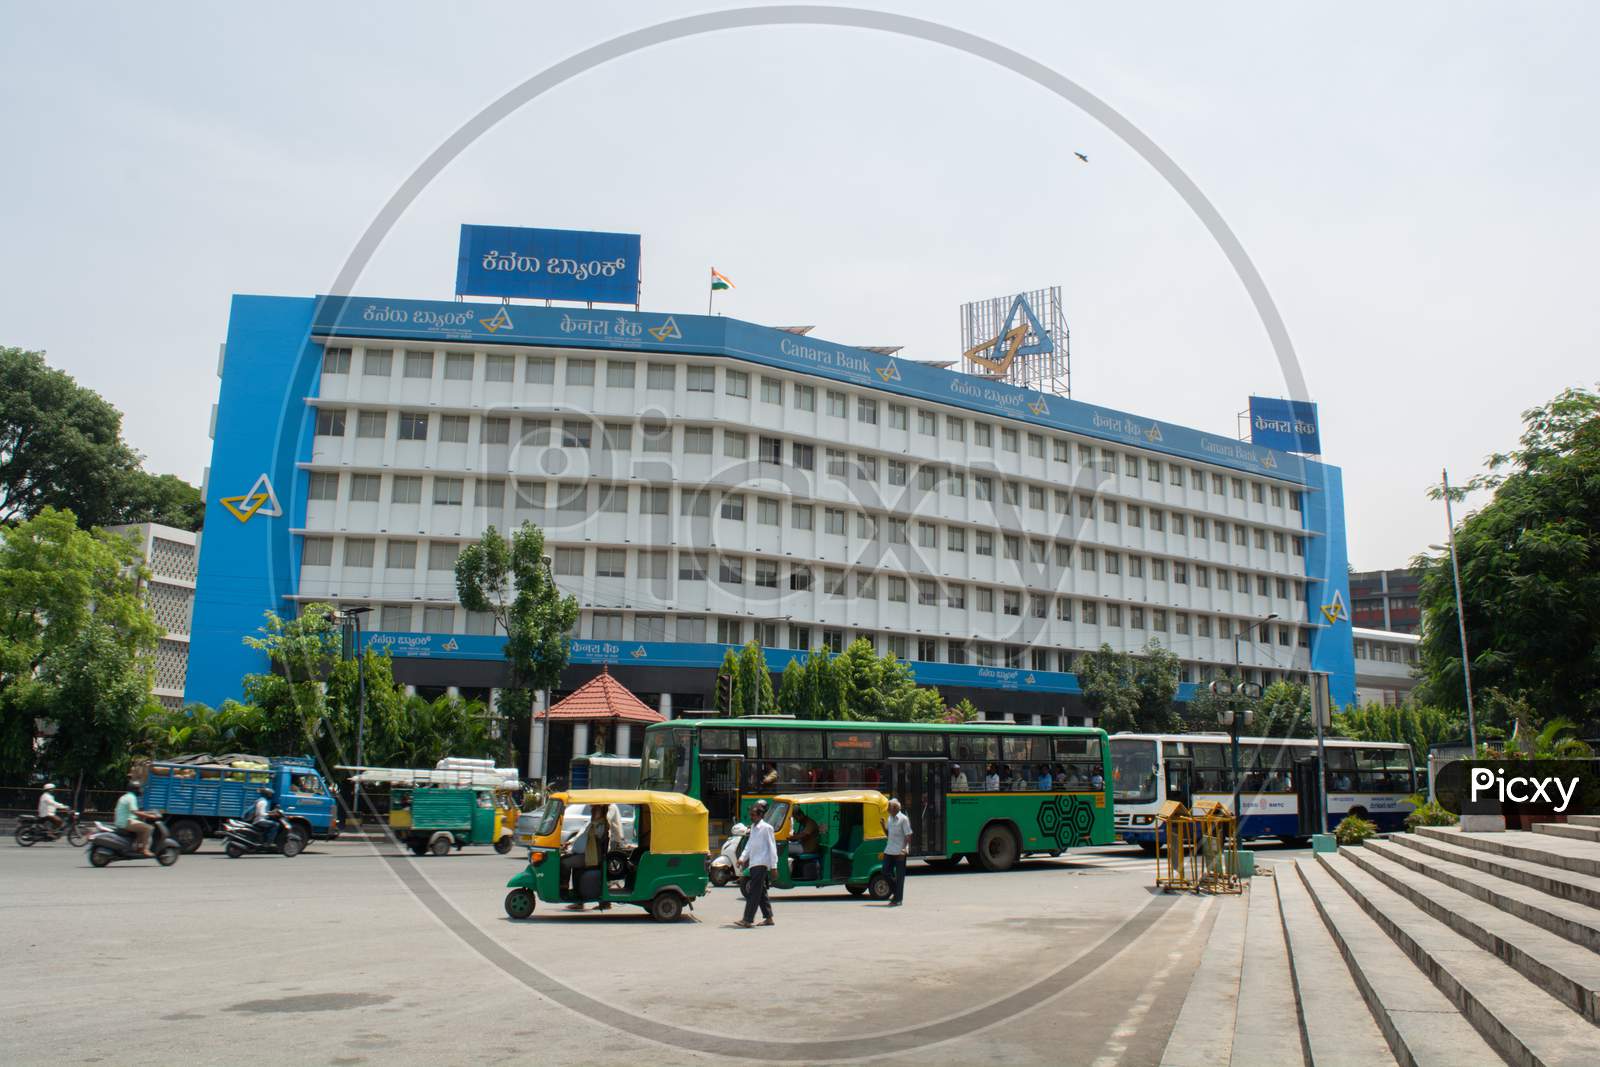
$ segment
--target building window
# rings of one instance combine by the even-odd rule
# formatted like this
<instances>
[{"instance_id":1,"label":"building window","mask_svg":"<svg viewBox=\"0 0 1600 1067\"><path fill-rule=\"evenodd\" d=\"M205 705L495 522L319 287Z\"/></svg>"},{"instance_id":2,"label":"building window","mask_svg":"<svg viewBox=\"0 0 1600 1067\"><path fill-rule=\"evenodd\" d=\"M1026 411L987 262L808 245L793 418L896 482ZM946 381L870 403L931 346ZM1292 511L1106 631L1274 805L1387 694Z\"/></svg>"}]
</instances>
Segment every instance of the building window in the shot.
<instances>
[{"instance_id":1,"label":"building window","mask_svg":"<svg viewBox=\"0 0 1600 1067\"><path fill-rule=\"evenodd\" d=\"M874 601L878 597L876 576L873 572L863 571L856 574L856 598Z\"/></svg>"},{"instance_id":2,"label":"building window","mask_svg":"<svg viewBox=\"0 0 1600 1067\"><path fill-rule=\"evenodd\" d=\"M314 433L318 436L342 437L345 433L346 417L346 411L341 409L318 408Z\"/></svg>"},{"instance_id":3,"label":"building window","mask_svg":"<svg viewBox=\"0 0 1600 1067\"><path fill-rule=\"evenodd\" d=\"M632 436L632 426L625 423L609 423L604 425L601 438L603 450L615 452L625 452L631 450Z\"/></svg>"},{"instance_id":4,"label":"building window","mask_svg":"<svg viewBox=\"0 0 1600 1067\"><path fill-rule=\"evenodd\" d=\"M947 416L945 422L946 436L949 441L964 442L966 437L966 424L963 419Z\"/></svg>"},{"instance_id":5,"label":"building window","mask_svg":"<svg viewBox=\"0 0 1600 1067\"><path fill-rule=\"evenodd\" d=\"M446 353L444 380L473 380L475 367L475 356L470 353Z\"/></svg>"},{"instance_id":6,"label":"building window","mask_svg":"<svg viewBox=\"0 0 1600 1067\"><path fill-rule=\"evenodd\" d=\"M978 612L990 614L994 613L994 590L986 587L979 587L977 591L976 603Z\"/></svg>"},{"instance_id":7,"label":"building window","mask_svg":"<svg viewBox=\"0 0 1600 1067\"><path fill-rule=\"evenodd\" d=\"M761 391L760 398L762 402L781 405L783 401L784 385L781 379L766 376L762 376L760 382Z\"/></svg>"},{"instance_id":8,"label":"building window","mask_svg":"<svg viewBox=\"0 0 1600 1067\"><path fill-rule=\"evenodd\" d=\"M779 525L779 502L776 498L758 497L757 502L757 523L763 525L775 526Z\"/></svg>"},{"instance_id":9,"label":"building window","mask_svg":"<svg viewBox=\"0 0 1600 1067\"><path fill-rule=\"evenodd\" d=\"M1028 490L1028 500L1030 509L1043 511L1045 508L1045 491L1042 487L1029 485Z\"/></svg>"},{"instance_id":10,"label":"building window","mask_svg":"<svg viewBox=\"0 0 1600 1067\"><path fill-rule=\"evenodd\" d=\"M649 362L647 366L647 388L652 390L675 391L677 376L677 365L671 363Z\"/></svg>"},{"instance_id":11,"label":"building window","mask_svg":"<svg viewBox=\"0 0 1600 1067\"><path fill-rule=\"evenodd\" d=\"M412 623L412 607L408 605L386 605L381 610L381 628L388 631L410 631Z\"/></svg>"},{"instance_id":12,"label":"building window","mask_svg":"<svg viewBox=\"0 0 1600 1067\"><path fill-rule=\"evenodd\" d=\"M711 366L697 365L689 365L686 370L686 387L689 392L711 393L715 391L715 368Z\"/></svg>"},{"instance_id":13,"label":"building window","mask_svg":"<svg viewBox=\"0 0 1600 1067\"><path fill-rule=\"evenodd\" d=\"M1108 551L1104 553L1105 572L1109 574L1119 574L1121 571L1121 554L1114 552Z\"/></svg>"},{"instance_id":14,"label":"building window","mask_svg":"<svg viewBox=\"0 0 1600 1067\"><path fill-rule=\"evenodd\" d=\"M665 516L669 514L670 509L671 489L662 487L641 487L639 493L639 513L646 515ZM614 496L620 503L623 511L627 511L628 495L627 487L617 486Z\"/></svg>"},{"instance_id":15,"label":"building window","mask_svg":"<svg viewBox=\"0 0 1600 1067\"><path fill-rule=\"evenodd\" d=\"M440 426L440 441L444 443L467 443L470 424L470 417L463 415L442 415Z\"/></svg>"},{"instance_id":16,"label":"building window","mask_svg":"<svg viewBox=\"0 0 1600 1067\"><path fill-rule=\"evenodd\" d=\"M908 410L905 405L890 403L888 407L888 420L889 428L899 430L906 430L908 426Z\"/></svg>"},{"instance_id":17,"label":"building window","mask_svg":"<svg viewBox=\"0 0 1600 1067\"><path fill-rule=\"evenodd\" d=\"M393 356L392 350L380 349L367 349L363 355L363 376L390 377L392 373Z\"/></svg>"},{"instance_id":18,"label":"building window","mask_svg":"<svg viewBox=\"0 0 1600 1067\"><path fill-rule=\"evenodd\" d=\"M510 419L503 417L487 417L483 420L482 431L482 443L486 445L499 444L508 444L510 436Z\"/></svg>"},{"instance_id":19,"label":"building window","mask_svg":"<svg viewBox=\"0 0 1600 1067\"><path fill-rule=\"evenodd\" d=\"M608 388L632 388L635 383L635 365L631 362L612 359L607 359L606 383Z\"/></svg>"},{"instance_id":20,"label":"building window","mask_svg":"<svg viewBox=\"0 0 1600 1067\"><path fill-rule=\"evenodd\" d=\"M724 494L721 501L720 512L722 518L731 521L743 522L745 518L745 497L741 494L731 494Z\"/></svg>"},{"instance_id":21,"label":"building window","mask_svg":"<svg viewBox=\"0 0 1600 1067\"><path fill-rule=\"evenodd\" d=\"M848 461L846 452L840 449L826 448L825 455L826 471L828 475L842 479L848 476Z\"/></svg>"},{"instance_id":22,"label":"building window","mask_svg":"<svg viewBox=\"0 0 1600 1067\"><path fill-rule=\"evenodd\" d=\"M809 591L812 587L812 573L809 567L798 565L793 565L790 571L789 585L792 591Z\"/></svg>"},{"instance_id":23,"label":"building window","mask_svg":"<svg viewBox=\"0 0 1600 1067\"><path fill-rule=\"evenodd\" d=\"M643 452L654 453L669 453L672 448L672 429L671 425L646 423L641 426L641 448Z\"/></svg>"},{"instance_id":24,"label":"building window","mask_svg":"<svg viewBox=\"0 0 1600 1067\"><path fill-rule=\"evenodd\" d=\"M581 359L569 357L566 361L565 383L569 386L593 386L595 381L595 359Z\"/></svg>"},{"instance_id":25,"label":"building window","mask_svg":"<svg viewBox=\"0 0 1600 1067\"><path fill-rule=\"evenodd\" d=\"M335 500L337 496L340 476L337 472L311 472L308 481L308 500Z\"/></svg>"},{"instance_id":26,"label":"building window","mask_svg":"<svg viewBox=\"0 0 1600 1067\"><path fill-rule=\"evenodd\" d=\"M748 435L742 432L723 431L723 453L726 458L745 459L748 455ZM775 459L768 462L778 462Z\"/></svg>"},{"instance_id":27,"label":"building window","mask_svg":"<svg viewBox=\"0 0 1600 1067\"><path fill-rule=\"evenodd\" d=\"M426 440L428 435L429 415L424 412L407 412L401 411L399 415L398 428L398 440Z\"/></svg>"},{"instance_id":28,"label":"building window","mask_svg":"<svg viewBox=\"0 0 1600 1067\"><path fill-rule=\"evenodd\" d=\"M685 427L683 433L683 452L687 455L710 455L713 450L713 430L708 427Z\"/></svg>"},{"instance_id":29,"label":"building window","mask_svg":"<svg viewBox=\"0 0 1600 1067\"><path fill-rule=\"evenodd\" d=\"M894 576L889 576L887 580L887 600L892 603L905 603L907 599L908 583L904 577Z\"/></svg>"},{"instance_id":30,"label":"building window","mask_svg":"<svg viewBox=\"0 0 1600 1067\"><path fill-rule=\"evenodd\" d=\"M727 585L743 585L743 559L738 557L722 556L719 560L719 583Z\"/></svg>"},{"instance_id":31,"label":"building window","mask_svg":"<svg viewBox=\"0 0 1600 1067\"><path fill-rule=\"evenodd\" d=\"M382 475L356 473L352 474L349 499L353 502L376 502L380 499Z\"/></svg>"},{"instance_id":32,"label":"building window","mask_svg":"<svg viewBox=\"0 0 1600 1067\"><path fill-rule=\"evenodd\" d=\"M876 482L878 475L878 461L876 457L858 453L855 457L855 474L858 480L869 483Z\"/></svg>"},{"instance_id":33,"label":"building window","mask_svg":"<svg viewBox=\"0 0 1600 1067\"><path fill-rule=\"evenodd\" d=\"M815 470L815 446L796 442L791 445L791 456L792 464L795 468L805 470Z\"/></svg>"},{"instance_id":34,"label":"building window","mask_svg":"<svg viewBox=\"0 0 1600 1067\"><path fill-rule=\"evenodd\" d=\"M974 496L977 501L985 502L993 500L993 479L986 475L978 475L973 477Z\"/></svg>"},{"instance_id":35,"label":"building window","mask_svg":"<svg viewBox=\"0 0 1600 1067\"><path fill-rule=\"evenodd\" d=\"M418 476L396 475L393 479L391 491L391 499L393 504L419 504L421 500L422 477Z\"/></svg>"},{"instance_id":36,"label":"building window","mask_svg":"<svg viewBox=\"0 0 1600 1067\"><path fill-rule=\"evenodd\" d=\"M826 568L824 572L824 592L831 597L843 597L848 595L848 584L845 570L834 568Z\"/></svg>"},{"instance_id":37,"label":"building window","mask_svg":"<svg viewBox=\"0 0 1600 1067\"><path fill-rule=\"evenodd\" d=\"M476 485L475 503L478 508L500 508L504 506L506 485L503 480L479 479Z\"/></svg>"},{"instance_id":38,"label":"building window","mask_svg":"<svg viewBox=\"0 0 1600 1067\"><path fill-rule=\"evenodd\" d=\"M459 553L460 546L455 542L429 542L428 570L433 571L450 571L454 569Z\"/></svg>"},{"instance_id":39,"label":"building window","mask_svg":"<svg viewBox=\"0 0 1600 1067\"><path fill-rule=\"evenodd\" d=\"M303 539L301 566L331 566L332 560L333 539L325 537L307 537Z\"/></svg>"},{"instance_id":40,"label":"building window","mask_svg":"<svg viewBox=\"0 0 1600 1067\"><path fill-rule=\"evenodd\" d=\"M421 351L406 351L404 365L404 377L410 379L431 379L433 370L433 353Z\"/></svg>"},{"instance_id":41,"label":"building window","mask_svg":"<svg viewBox=\"0 0 1600 1067\"><path fill-rule=\"evenodd\" d=\"M588 512L588 485L584 483L560 483L557 488L557 510L565 521L574 522L581 520Z\"/></svg>"},{"instance_id":42,"label":"building window","mask_svg":"<svg viewBox=\"0 0 1600 1067\"><path fill-rule=\"evenodd\" d=\"M953 552L966 552L966 531L959 527L949 527L946 531L946 547Z\"/></svg>"},{"instance_id":43,"label":"building window","mask_svg":"<svg viewBox=\"0 0 1600 1067\"><path fill-rule=\"evenodd\" d=\"M797 410L808 411L815 411L816 405L816 395L814 386L802 384L796 384L793 389L794 405Z\"/></svg>"},{"instance_id":44,"label":"building window","mask_svg":"<svg viewBox=\"0 0 1600 1067\"><path fill-rule=\"evenodd\" d=\"M1002 535L1003 558L1010 560L1020 560L1021 556L1020 548L1021 540L1017 535Z\"/></svg>"},{"instance_id":45,"label":"building window","mask_svg":"<svg viewBox=\"0 0 1600 1067\"><path fill-rule=\"evenodd\" d=\"M556 575L567 576L583 576L584 570L585 550L580 548L563 548L559 547L554 550L553 570Z\"/></svg>"},{"instance_id":46,"label":"building window","mask_svg":"<svg viewBox=\"0 0 1600 1067\"><path fill-rule=\"evenodd\" d=\"M501 354L490 354L485 357L485 380L491 382L510 382L514 380L516 356Z\"/></svg>"},{"instance_id":47,"label":"building window","mask_svg":"<svg viewBox=\"0 0 1600 1067\"><path fill-rule=\"evenodd\" d=\"M595 573L597 577L626 578L626 551L618 549L597 549L596 554L596 568Z\"/></svg>"},{"instance_id":48,"label":"building window","mask_svg":"<svg viewBox=\"0 0 1600 1067\"><path fill-rule=\"evenodd\" d=\"M828 534L843 536L847 533L846 525L847 513L842 509L824 508L824 532Z\"/></svg>"},{"instance_id":49,"label":"building window","mask_svg":"<svg viewBox=\"0 0 1600 1067\"><path fill-rule=\"evenodd\" d=\"M945 588L945 603L947 607L958 610L964 610L966 606L966 587L958 583L950 583Z\"/></svg>"},{"instance_id":50,"label":"building window","mask_svg":"<svg viewBox=\"0 0 1600 1067\"><path fill-rule=\"evenodd\" d=\"M359 411L357 415L356 437L361 438L381 438L385 436L387 424L387 411Z\"/></svg>"},{"instance_id":51,"label":"building window","mask_svg":"<svg viewBox=\"0 0 1600 1067\"><path fill-rule=\"evenodd\" d=\"M832 417L847 418L847 398L844 393L832 390L826 390L826 414Z\"/></svg>"},{"instance_id":52,"label":"building window","mask_svg":"<svg viewBox=\"0 0 1600 1067\"><path fill-rule=\"evenodd\" d=\"M621 641L623 634L622 615L613 613L595 613L591 618L591 638L599 640Z\"/></svg>"},{"instance_id":53,"label":"building window","mask_svg":"<svg viewBox=\"0 0 1600 1067\"><path fill-rule=\"evenodd\" d=\"M795 529L808 531L813 529L814 515L814 506L809 504L790 504L791 527Z\"/></svg>"},{"instance_id":54,"label":"building window","mask_svg":"<svg viewBox=\"0 0 1600 1067\"><path fill-rule=\"evenodd\" d=\"M993 429L990 424L982 422L974 422L974 431L973 440L975 445L981 447L992 447Z\"/></svg>"},{"instance_id":55,"label":"building window","mask_svg":"<svg viewBox=\"0 0 1600 1067\"><path fill-rule=\"evenodd\" d=\"M937 416L935 412L919 409L917 413L918 417L918 430L920 434L932 436L937 434Z\"/></svg>"},{"instance_id":56,"label":"building window","mask_svg":"<svg viewBox=\"0 0 1600 1067\"><path fill-rule=\"evenodd\" d=\"M727 395L744 398L749 398L749 377L748 372L727 370L724 377L725 391Z\"/></svg>"},{"instance_id":57,"label":"building window","mask_svg":"<svg viewBox=\"0 0 1600 1067\"><path fill-rule=\"evenodd\" d=\"M433 482L433 494L432 498L435 505L461 505L463 501L464 480L459 478L434 477Z\"/></svg>"},{"instance_id":58,"label":"building window","mask_svg":"<svg viewBox=\"0 0 1600 1067\"><path fill-rule=\"evenodd\" d=\"M324 356L322 367L322 374L349 374L351 359L351 349L347 347L327 347L324 351Z\"/></svg>"},{"instance_id":59,"label":"building window","mask_svg":"<svg viewBox=\"0 0 1600 1067\"><path fill-rule=\"evenodd\" d=\"M908 465L905 461L895 460L888 460L888 483L892 486L906 486L908 482Z\"/></svg>"},{"instance_id":60,"label":"building window","mask_svg":"<svg viewBox=\"0 0 1600 1067\"><path fill-rule=\"evenodd\" d=\"M410 571L415 569L417 553L417 545L416 541L392 540L386 544L385 569Z\"/></svg>"},{"instance_id":61,"label":"building window","mask_svg":"<svg viewBox=\"0 0 1600 1067\"><path fill-rule=\"evenodd\" d=\"M878 424L878 400L866 397L859 397L858 402L857 418L862 424L874 425Z\"/></svg>"},{"instance_id":62,"label":"building window","mask_svg":"<svg viewBox=\"0 0 1600 1067\"><path fill-rule=\"evenodd\" d=\"M704 581L707 573L707 557L704 553L680 552L678 556L678 581Z\"/></svg>"},{"instance_id":63,"label":"building window","mask_svg":"<svg viewBox=\"0 0 1600 1067\"><path fill-rule=\"evenodd\" d=\"M922 606L936 606L938 602L938 591L937 584L930 580L917 580L918 604Z\"/></svg>"},{"instance_id":64,"label":"building window","mask_svg":"<svg viewBox=\"0 0 1600 1067\"><path fill-rule=\"evenodd\" d=\"M589 422L571 419L565 419L561 425L561 443L563 447L582 449L586 450L591 447L592 439L592 426Z\"/></svg>"},{"instance_id":65,"label":"building window","mask_svg":"<svg viewBox=\"0 0 1600 1067\"><path fill-rule=\"evenodd\" d=\"M979 556L992 557L994 553L993 533L980 530L975 533L975 554Z\"/></svg>"},{"instance_id":66,"label":"building window","mask_svg":"<svg viewBox=\"0 0 1600 1067\"><path fill-rule=\"evenodd\" d=\"M527 360L525 371L525 381L529 384L537 384L550 385L554 383L555 377L555 361L553 357L543 356L530 356Z\"/></svg>"}]
</instances>

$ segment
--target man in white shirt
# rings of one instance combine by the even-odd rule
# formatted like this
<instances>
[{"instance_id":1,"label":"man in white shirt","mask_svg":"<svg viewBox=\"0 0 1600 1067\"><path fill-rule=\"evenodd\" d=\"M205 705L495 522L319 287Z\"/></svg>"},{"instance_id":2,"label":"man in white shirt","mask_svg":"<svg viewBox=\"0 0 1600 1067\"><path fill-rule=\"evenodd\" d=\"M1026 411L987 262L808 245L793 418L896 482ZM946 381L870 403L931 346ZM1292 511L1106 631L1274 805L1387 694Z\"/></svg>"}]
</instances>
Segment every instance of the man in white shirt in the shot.
<instances>
[{"instance_id":1,"label":"man in white shirt","mask_svg":"<svg viewBox=\"0 0 1600 1067\"><path fill-rule=\"evenodd\" d=\"M755 925L753 920L758 907L763 917L760 926L775 926L768 895L768 881L771 869L778 863L774 828L765 818L768 803L764 800L757 800L751 810L752 825L747 838L743 860L746 866L747 884L746 901L743 918L735 924L745 929Z\"/></svg>"},{"instance_id":2,"label":"man in white shirt","mask_svg":"<svg viewBox=\"0 0 1600 1067\"><path fill-rule=\"evenodd\" d=\"M54 783L46 783L38 801L37 814L40 819L48 820L54 829L60 829L63 824L63 819L55 812L68 809L68 805L59 802L53 797Z\"/></svg>"},{"instance_id":3,"label":"man in white shirt","mask_svg":"<svg viewBox=\"0 0 1600 1067\"><path fill-rule=\"evenodd\" d=\"M906 863L912 830L909 818L902 812L900 801L891 798L888 803L888 816L882 824L885 831L884 870L893 885L893 893L889 907L900 906L903 902Z\"/></svg>"},{"instance_id":4,"label":"man in white shirt","mask_svg":"<svg viewBox=\"0 0 1600 1067\"><path fill-rule=\"evenodd\" d=\"M952 774L950 791L955 792L965 792L969 790L969 785L968 778L959 764L952 767Z\"/></svg>"}]
</instances>

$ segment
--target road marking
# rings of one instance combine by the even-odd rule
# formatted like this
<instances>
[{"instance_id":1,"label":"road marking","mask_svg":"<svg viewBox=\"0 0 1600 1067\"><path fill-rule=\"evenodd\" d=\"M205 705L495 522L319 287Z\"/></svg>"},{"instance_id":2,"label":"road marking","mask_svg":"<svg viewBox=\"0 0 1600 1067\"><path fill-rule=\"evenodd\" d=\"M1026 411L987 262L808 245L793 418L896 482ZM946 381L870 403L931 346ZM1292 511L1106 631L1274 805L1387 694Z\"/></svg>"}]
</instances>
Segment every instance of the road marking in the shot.
<instances>
[{"instance_id":1,"label":"road marking","mask_svg":"<svg viewBox=\"0 0 1600 1067\"><path fill-rule=\"evenodd\" d=\"M1215 901L1216 897L1207 897L1201 906L1193 911L1187 930L1175 948L1167 954L1167 960L1152 976L1138 997L1134 1000L1114 1031L1102 1054L1093 1061L1092 1067L1118 1067L1128 1049L1126 1041L1137 1035L1140 1025L1154 1004L1168 977L1184 957L1187 949L1201 928Z\"/></svg>"}]
</instances>

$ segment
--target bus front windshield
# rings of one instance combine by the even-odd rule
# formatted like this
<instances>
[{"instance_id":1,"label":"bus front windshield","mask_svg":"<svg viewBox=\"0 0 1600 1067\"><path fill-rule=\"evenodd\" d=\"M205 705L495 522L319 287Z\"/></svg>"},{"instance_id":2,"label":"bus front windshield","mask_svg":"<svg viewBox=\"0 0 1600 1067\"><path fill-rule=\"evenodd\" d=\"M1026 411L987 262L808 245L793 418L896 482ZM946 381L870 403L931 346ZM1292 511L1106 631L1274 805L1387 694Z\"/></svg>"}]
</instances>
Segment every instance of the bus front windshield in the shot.
<instances>
[{"instance_id":1,"label":"bus front windshield","mask_svg":"<svg viewBox=\"0 0 1600 1067\"><path fill-rule=\"evenodd\" d=\"M1153 803L1157 798L1157 744L1154 740L1120 739L1113 737L1110 744L1113 779L1114 801L1119 804L1136 804Z\"/></svg>"},{"instance_id":2,"label":"bus front windshield","mask_svg":"<svg viewBox=\"0 0 1600 1067\"><path fill-rule=\"evenodd\" d=\"M640 769L640 789L686 793L690 786L690 769L692 765L692 736L690 730L669 729L647 732L644 754Z\"/></svg>"}]
</instances>

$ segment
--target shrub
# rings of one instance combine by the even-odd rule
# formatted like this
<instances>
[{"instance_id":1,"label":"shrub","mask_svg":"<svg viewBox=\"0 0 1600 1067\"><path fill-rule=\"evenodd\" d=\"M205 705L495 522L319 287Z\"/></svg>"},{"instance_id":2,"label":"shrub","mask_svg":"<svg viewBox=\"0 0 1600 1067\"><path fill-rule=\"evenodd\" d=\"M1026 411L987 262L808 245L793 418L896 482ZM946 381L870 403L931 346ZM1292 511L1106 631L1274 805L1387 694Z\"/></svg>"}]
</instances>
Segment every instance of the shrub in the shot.
<instances>
[{"instance_id":1,"label":"shrub","mask_svg":"<svg viewBox=\"0 0 1600 1067\"><path fill-rule=\"evenodd\" d=\"M1413 831L1419 826L1452 826L1458 823L1457 816L1435 802L1426 802L1416 806L1406 817L1405 824L1408 831Z\"/></svg>"},{"instance_id":2,"label":"shrub","mask_svg":"<svg viewBox=\"0 0 1600 1067\"><path fill-rule=\"evenodd\" d=\"M1356 816L1345 816L1334 830L1337 843L1342 846L1358 845L1377 834L1378 829L1374 822Z\"/></svg>"}]
</instances>

